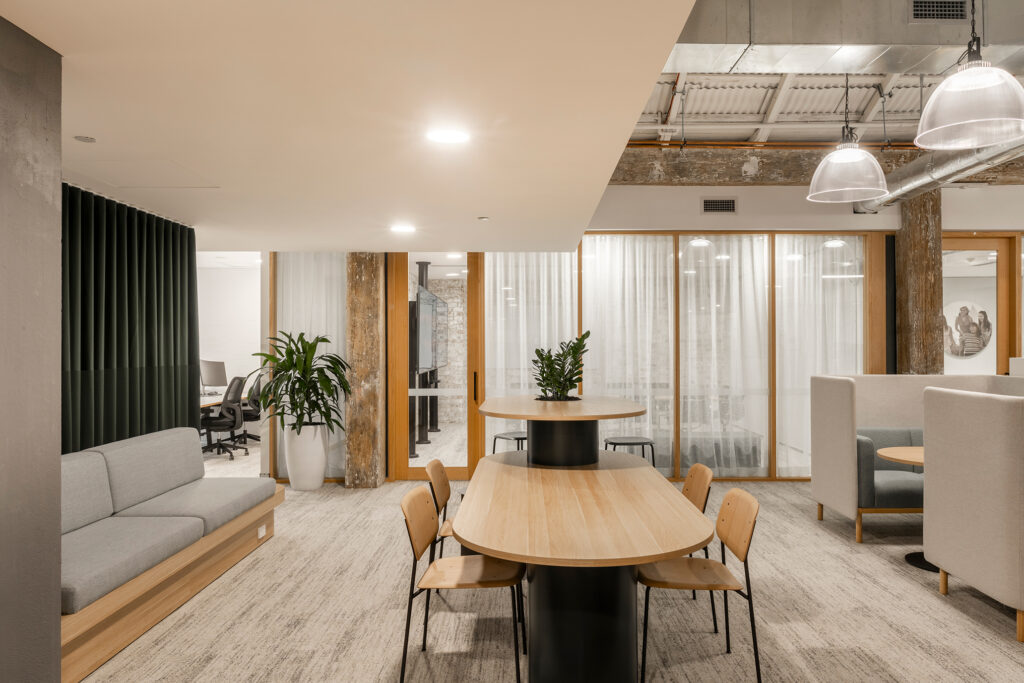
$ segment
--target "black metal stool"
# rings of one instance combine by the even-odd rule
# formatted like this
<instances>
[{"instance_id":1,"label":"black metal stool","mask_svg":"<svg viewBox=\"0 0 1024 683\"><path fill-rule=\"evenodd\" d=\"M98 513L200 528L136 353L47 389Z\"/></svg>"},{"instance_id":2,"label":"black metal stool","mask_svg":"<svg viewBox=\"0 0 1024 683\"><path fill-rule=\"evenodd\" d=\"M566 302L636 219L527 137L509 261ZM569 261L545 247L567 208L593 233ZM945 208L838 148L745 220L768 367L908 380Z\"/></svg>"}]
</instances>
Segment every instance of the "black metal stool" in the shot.
<instances>
[{"instance_id":1,"label":"black metal stool","mask_svg":"<svg viewBox=\"0 0 1024 683\"><path fill-rule=\"evenodd\" d=\"M510 432L499 433L494 436L492 444L492 454L496 452L496 443L498 439L513 441L515 442L517 452L522 450L527 438L527 431L514 431Z\"/></svg>"},{"instance_id":2,"label":"black metal stool","mask_svg":"<svg viewBox=\"0 0 1024 683\"><path fill-rule=\"evenodd\" d=\"M655 462L655 444L654 440L646 437L638 436L619 436L615 437L609 437L604 440L605 447L612 446L611 450L617 450L618 446L628 447L637 446L641 447L641 457L645 457L645 448L649 446L652 467L656 467Z\"/></svg>"}]
</instances>

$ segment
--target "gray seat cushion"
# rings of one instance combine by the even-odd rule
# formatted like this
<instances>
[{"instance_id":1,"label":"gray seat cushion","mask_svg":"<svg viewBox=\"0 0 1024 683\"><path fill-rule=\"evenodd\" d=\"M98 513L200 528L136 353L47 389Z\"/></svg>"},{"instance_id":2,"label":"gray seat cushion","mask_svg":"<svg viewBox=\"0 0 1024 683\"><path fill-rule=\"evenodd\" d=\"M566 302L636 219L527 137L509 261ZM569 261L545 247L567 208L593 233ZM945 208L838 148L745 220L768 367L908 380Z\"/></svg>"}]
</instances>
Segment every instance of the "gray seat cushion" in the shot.
<instances>
[{"instance_id":1,"label":"gray seat cushion","mask_svg":"<svg viewBox=\"0 0 1024 683\"><path fill-rule=\"evenodd\" d=\"M117 517L197 517L202 519L205 527L204 535L211 532L274 494L276 482L270 478L206 478L185 485L119 512Z\"/></svg>"},{"instance_id":2,"label":"gray seat cushion","mask_svg":"<svg viewBox=\"0 0 1024 683\"><path fill-rule=\"evenodd\" d=\"M202 538L203 521L194 517L146 518L128 518L110 517L62 535L61 605L63 614L75 613L94 601Z\"/></svg>"},{"instance_id":3,"label":"gray seat cushion","mask_svg":"<svg viewBox=\"0 0 1024 683\"><path fill-rule=\"evenodd\" d=\"M923 508L924 474L915 472L892 470L880 470L875 472L875 506L881 508Z\"/></svg>"},{"instance_id":4,"label":"gray seat cushion","mask_svg":"<svg viewBox=\"0 0 1024 683\"><path fill-rule=\"evenodd\" d=\"M61 455L61 533L67 533L113 515L113 507L105 459L99 452L83 452Z\"/></svg>"},{"instance_id":5,"label":"gray seat cushion","mask_svg":"<svg viewBox=\"0 0 1024 683\"><path fill-rule=\"evenodd\" d=\"M176 428L153 433L100 446L93 449L102 453L106 460L114 511L115 513L203 477L205 470L198 431L190 428Z\"/></svg>"}]
</instances>

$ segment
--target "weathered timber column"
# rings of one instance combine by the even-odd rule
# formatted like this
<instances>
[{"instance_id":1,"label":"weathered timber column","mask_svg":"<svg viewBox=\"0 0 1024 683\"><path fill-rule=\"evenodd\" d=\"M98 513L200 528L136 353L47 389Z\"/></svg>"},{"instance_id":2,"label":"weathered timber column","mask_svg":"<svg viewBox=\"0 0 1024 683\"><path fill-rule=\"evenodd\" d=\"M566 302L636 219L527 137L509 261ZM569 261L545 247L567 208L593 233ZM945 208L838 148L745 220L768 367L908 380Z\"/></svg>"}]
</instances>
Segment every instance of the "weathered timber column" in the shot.
<instances>
[{"instance_id":1,"label":"weathered timber column","mask_svg":"<svg viewBox=\"0 0 1024 683\"><path fill-rule=\"evenodd\" d=\"M349 375L352 392L345 406L345 422L347 442L345 485L349 487L376 487L382 484L385 478L386 436L386 381L385 282L385 254L353 252L347 255L347 285L346 306L347 314L346 359L353 367Z\"/></svg>"},{"instance_id":2,"label":"weathered timber column","mask_svg":"<svg viewBox=\"0 0 1024 683\"><path fill-rule=\"evenodd\" d=\"M942 304L943 291L942 270L941 195L938 189L901 202L901 226L895 237L897 371L901 374L942 374L944 366L942 348L943 337Z\"/></svg>"}]
</instances>

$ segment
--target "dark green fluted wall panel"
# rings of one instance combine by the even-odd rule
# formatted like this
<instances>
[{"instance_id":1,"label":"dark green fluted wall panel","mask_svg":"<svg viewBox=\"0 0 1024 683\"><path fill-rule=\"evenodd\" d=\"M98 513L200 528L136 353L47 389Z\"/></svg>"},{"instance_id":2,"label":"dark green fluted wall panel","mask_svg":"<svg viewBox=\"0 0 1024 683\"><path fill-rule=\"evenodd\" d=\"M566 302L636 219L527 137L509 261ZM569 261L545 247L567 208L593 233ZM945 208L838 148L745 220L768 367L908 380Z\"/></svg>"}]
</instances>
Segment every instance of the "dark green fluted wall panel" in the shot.
<instances>
[{"instance_id":1,"label":"dark green fluted wall panel","mask_svg":"<svg viewBox=\"0 0 1024 683\"><path fill-rule=\"evenodd\" d=\"M190 228L65 184L63 188L62 450L66 453L163 429L182 426L199 427L199 359L195 232Z\"/></svg>"}]
</instances>

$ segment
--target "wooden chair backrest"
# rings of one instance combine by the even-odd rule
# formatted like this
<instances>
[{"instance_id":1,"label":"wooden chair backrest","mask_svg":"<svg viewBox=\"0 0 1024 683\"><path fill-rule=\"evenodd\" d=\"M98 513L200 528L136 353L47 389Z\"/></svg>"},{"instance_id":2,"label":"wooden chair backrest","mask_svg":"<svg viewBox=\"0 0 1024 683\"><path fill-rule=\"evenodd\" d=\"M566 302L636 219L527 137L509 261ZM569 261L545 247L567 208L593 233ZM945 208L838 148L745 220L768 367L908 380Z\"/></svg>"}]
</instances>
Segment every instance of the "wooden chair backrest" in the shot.
<instances>
[{"instance_id":1,"label":"wooden chair backrest","mask_svg":"<svg viewBox=\"0 0 1024 683\"><path fill-rule=\"evenodd\" d=\"M711 483L713 479L713 473L711 469L703 464L698 463L691 466L688 471L682 489L683 495L696 507L703 513L706 509Z\"/></svg>"},{"instance_id":2,"label":"wooden chair backrest","mask_svg":"<svg viewBox=\"0 0 1024 683\"><path fill-rule=\"evenodd\" d=\"M444 509L450 498L451 490L449 479L445 468L439 459L433 459L425 467L426 472L431 485L436 502L437 511L439 512Z\"/></svg>"},{"instance_id":3,"label":"wooden chair backrest","mask_svg":"<svg viewBox=\"0 0 1024 683\"><path fill-rule=\"evenodd\" d=\"M733 488L727 492L721 505L716 524L716 531L720 539L740 561L745 563L759 509L759 504L755 497L749 493L738 488Z\"/></svg>"},{"instance_id":4,"label":"wooden chair backrest","mask_svg":"<svg viewBox=\"0 0 1024 683\"><path fill-rule=\"evenodd\" d=\"M419 560L423 553L437 537L438 529L438 518L432 494L426 486L419 486L404 495L401 501L401 506L415 559Z\"/></svg>"}]
</instances>

